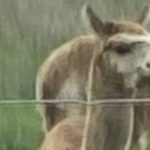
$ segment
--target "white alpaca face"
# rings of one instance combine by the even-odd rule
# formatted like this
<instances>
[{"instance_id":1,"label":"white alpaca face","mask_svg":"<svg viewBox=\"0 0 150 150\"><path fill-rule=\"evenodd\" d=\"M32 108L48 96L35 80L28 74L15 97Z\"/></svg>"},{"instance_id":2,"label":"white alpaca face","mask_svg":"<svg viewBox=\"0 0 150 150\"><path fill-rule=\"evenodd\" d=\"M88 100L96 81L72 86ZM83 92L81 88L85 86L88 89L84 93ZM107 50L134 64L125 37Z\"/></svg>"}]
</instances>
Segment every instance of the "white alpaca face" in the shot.
<instances>
[{"instance_id":1,"label":"white alpaca face","mask_svg":"<svg viewBox=\"0 0 150 150\"><path fill-rule=\"evenodd\" d=\"M86 7L85 11L84 11L86 15L85 15L91 28L98 37L103 40L104 44L105 45L106 44L106 48L104 45L104 50L102 55L104 64L105 64L105 70L108 70L108 73L112 71L113 72L124 75L123 76L127 86L134 86L138 79L139 78L143 76L149 76L150 74L150 35L146 32L144 28L143 28L149 20L150 12L150 8L148 4L143 10L143 11L132 20L126 21L105 21L105 22L100 19L99 18L90 7ZM106 39L108 43L105 43Z\"/></svg>"},{"instance_id":2,"label":"white alpaca face","mask_svg":"<svg viewBox=\"0 0 150 150\"><path fill-rule=\"evenodd\" d=\"M138 35L122 34L120 33L110 38L107 43L103 54L103 57L105 57L105 60L109 62L110 68L116 72L122 74L125 78L125 80L131 84L134 84L130 82L136 82L138 78L140 78L144 76L150 76L150 35L147 34L143 35Z\"/></svg>"}]
</instances>

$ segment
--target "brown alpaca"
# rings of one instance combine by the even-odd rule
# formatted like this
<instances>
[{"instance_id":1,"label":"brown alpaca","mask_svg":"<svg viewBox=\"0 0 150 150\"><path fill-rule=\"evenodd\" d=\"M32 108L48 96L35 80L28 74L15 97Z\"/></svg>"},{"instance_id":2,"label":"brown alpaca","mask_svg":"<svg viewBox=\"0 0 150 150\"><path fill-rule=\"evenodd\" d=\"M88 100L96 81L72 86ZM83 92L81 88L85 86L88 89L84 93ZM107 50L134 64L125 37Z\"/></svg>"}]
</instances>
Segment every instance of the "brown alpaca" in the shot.
<instances>
[{"instance_id":1,"label":"brown alpaca","mask_svg":"<svg viewBox=\"0 0 150 150\"><path fill-rule=\"evenodd\" d=\"M145 9L140 16L133 21L116 21L104 22L99 19L92 10L91 8L87 7L85 12L89 21L89 23L95 34L83 36L73 40L56 49L47 59L41 67L37 77L37 100L48 99L70 99L68 100L76 99L87 100L117 98L131 98L135 97L139 82L146 76L150 75L150 68L148 64L150 63L150 36L142 26L145 21L147 20L148 8ZM92 109L92 115L91 119L94 124L90 125L89 132L87 136L87 150L126 150L130 149L132 136L135 130L135 114L138 114L132 105L117 107L113 104L111 107L101 106L98 108ZM50 106L45 104L41 109L41 113L43 117L46 131L49 131L50 139L52 138L52 134L59 133L56 130L61 124L56 125L59 120L73 116L74 112L78 113L80 115L85 115L85 112L79 109L75 109L72 107L61 105L57 106L53 104ZM55 124L56 126L50 132L50 130ZM53 138L56 143L57 138ZM54 150L58 148L50 147ZM143 131L139 134L142 135ZM72 150L73 148L68 149Z\"/></svg>"}]
</instances>

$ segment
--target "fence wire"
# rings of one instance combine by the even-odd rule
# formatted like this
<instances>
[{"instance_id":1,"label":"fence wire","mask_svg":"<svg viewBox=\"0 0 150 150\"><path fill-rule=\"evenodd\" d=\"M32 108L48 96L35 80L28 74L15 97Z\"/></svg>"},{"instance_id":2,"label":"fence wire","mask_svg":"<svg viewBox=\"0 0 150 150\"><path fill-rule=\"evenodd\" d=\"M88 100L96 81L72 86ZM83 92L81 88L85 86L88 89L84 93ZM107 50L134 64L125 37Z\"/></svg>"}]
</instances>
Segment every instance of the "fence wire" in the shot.
<instances>
[{"instance_id":1,"label":"fence wire","mask_svg":"<svg viewBox=\"0 0 150 150\"><path fill-rule=\"evenodd\" d=\"M13 100L8 99L10 100L0 100L0 105L18 105L16 104L22 105L26 104L33 105L39 104L43 105L47 104L51 105L52 104L71 104L87 106L91 106L104 105L123 104L146 104L146 105L150 104L150 98L139 98L137 99L106 99L94 100L89 102L84 100L70 99L48 99L44 100L46 99L41 100L31 99L17 100L11 99Z\"/></svg>"}]
</instances>

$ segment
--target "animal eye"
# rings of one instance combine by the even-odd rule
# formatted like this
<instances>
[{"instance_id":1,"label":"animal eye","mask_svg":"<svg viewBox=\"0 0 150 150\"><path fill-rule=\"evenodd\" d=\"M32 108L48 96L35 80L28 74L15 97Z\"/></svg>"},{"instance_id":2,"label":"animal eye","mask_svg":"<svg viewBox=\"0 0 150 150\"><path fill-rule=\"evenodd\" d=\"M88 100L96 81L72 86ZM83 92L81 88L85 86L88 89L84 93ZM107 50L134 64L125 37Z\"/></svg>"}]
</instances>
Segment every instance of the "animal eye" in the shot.
<instances>
[{"instance_id":1,"label":"animal eye","mask_svg":"<svg viewBox=\"0 0 150 150\"><path fill-rule=\"evenodd\" d=\"M120 44L116 46L115 49L117 53L121 55L131 52L131 45L127 44Z\"/></svg>"}]
</instances>

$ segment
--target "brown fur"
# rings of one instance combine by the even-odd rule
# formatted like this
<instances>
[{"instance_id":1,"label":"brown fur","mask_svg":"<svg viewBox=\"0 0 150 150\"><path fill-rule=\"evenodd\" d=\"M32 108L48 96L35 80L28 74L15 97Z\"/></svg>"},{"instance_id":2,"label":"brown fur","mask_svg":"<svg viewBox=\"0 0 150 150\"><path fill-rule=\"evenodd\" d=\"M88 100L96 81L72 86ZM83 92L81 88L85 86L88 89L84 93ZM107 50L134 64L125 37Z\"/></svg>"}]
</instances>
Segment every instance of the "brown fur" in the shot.
<instances>
[{"instance_id":1,"label":"brown fur","mask_svg":"<svg viewBox=\"0 0 150 150\"><path fill-rule=\"evenodd\" d=\"M45 137L44 141L41 146L40 149L41 150L79 150L81 145L82 134L84 126L84 116L73 116L75 117L65 119L62 121L51 130Z\"/></svg>"},{"instance_id":2,"label":"brown fur","mask_svg":"<svg viewBox=\"0 0 150 150\"><path fill-rule=\"evenodd\" d=\"M86 84L86 83L88 76L88 72L90 64L90 62L93 52L93 48L97 46L98 40L95 36L91 35L92 36L84 36L76 39L66 44L54 51L52 55L45 61L40 70L38 76L38 80L42 81L42 92L43 94L42 99L53 99L57 96L60 89L64 82L70 77L71 73L72 72L76 71L80 76L80 82ZM47 110L48 109L54 110L50 113L49 114L51 119L50 123L55 125L55 120L53 120L55 113L55 106L51 105L52 106L48 106ZM82 90L81 93L85 93L85 89L83 89L85 87L78 87ZM78 96L76 97L70 97L68 94L68 99L74 98L72 99L78 98ZM82 96L82 100L86 98L86 94Z\"/></svg>"},{"instance_id":3,"label":"brown fur","mask_svg":"<svg viewBox=\"0 0 150 150\"><path fill-rule=\"evenodd\" d=\"M40 69L37 78L37 99L81 99L87 100L88 93L91 92L93 99L122 98L132 98L134 93L134 89L129 88L129 89L124 86L123 76L112 71L109 67L104 61L102 56L105 45L108 39L114 35L120 33L125 33L139 35L144 35L145 31L140 25L134 22L106 22L101 33L100 38L95 35L88 35L80 37L71 41L57 49L49 56ZM101 106L94 111L92 119L92 122L96 122L95 127L92 123L92 128L89 129L88 142L87 150L95 150L99 149L108 150L112 149L119 150L129 150L131 142L129 138L132 138L132 128L134 120L134 113L138 114L137 110L134 111L133 106L131 105L127 107L123 106L116 109L116 106L112 106L109 108ZM84 115L84 112L79 109L75 109L72 107L66 107L62 110L62 106L51 105L51 106L45 104L43 107L43 111L41 112L45 120L46 126L46 130L50 131L47 136L41 150L58 150L60 145L65 147L61 148L61 149L78 150L80 146L80 138L82 137L81 132L78 136L78 131L82 131L83 127L79 129L77 124L73 121L74 124L70 124L68 119L63 120L66 117L68 118L72 112L79 112L80 115ZM87 91L88 83L90 66L94 61L93 74L93 84L91 90L93 91ZM71 141L69 147L66 141L69 135L71 139L77 138L78 145ZM92 27L96 32L100 34L97 30L97 26ZM70 130L68 132L65 130L67 125ZM142 117L141 121L145 116L142 111ZM56 125L51 131L49 130L55 125ZM64 121L58 123L61 119ZM79 118L79 123L81 126L80 122L81 121ZM66 88L64 85L67 83ZM139 127L138 130L139 133Z\"/></svg>"},{"instance_id":4,"label":"brown fur","mask_svg":"<svg viewBox=\"0 0 150 150\"><path fill-rule=\"evenodd\" d=\"M81 82L85 82L87 81L89 68L93 54L101 45L100 41L96 36L92 35L86 35L88 36L83 36L73 40L55 50L54 51L47 59L42 66L38 74L38 80L42 81L43 91L43 99L51 99L55 98L61 86L65 81L65 80L69 78L70 74L75 71L79 73L80 74ZM116 33L120 32L124 32L126 33L130 32L132 34L138 34L144 32L140 26L136 24L132 24L130 23L126 25L126 23L121 23L120 27L118 23L113 23L114 25L110 27L106 27L112 32L116 27ZM86 93L82 98L86 99ZM81 89L84 90L83 93L85 92L85 89ZM51 115L53 115L53 112L51 112ZM73 97L74 99L77 97Z\"/></svg>"},{"instance_id":5,"label":"brown fur","mask_svg":"<svg viewBox=\"0 0 150 150\"><path fill-rule=\"evenodd\" d=\"M85 115L80 115L75 116L69 117L61 121L55 126L46 134L44 139L41 145L39 150L80 150L82 142L83 134L84 127ZM98 114L100 113L95 112L93 117L97 119L96 121L92 119L90 123L90 126L92 126L92 128L90 128L88 136L90 135L89 140L88 138L87 150L94 149L100 149L101 144L98 144L100 140L104 141L106 139L99 139L99 138L103 138L106 136L108 139L110 135L107 135L107 128L102 128L104 129L100 131L103 135L103 137L95 134L99 133L99 131L97 130L101 129L100 126L97 129L97 123L101 120L100 116L101 117L104 119L103 117L105 116ZM111 121L106 123L110 126L114 123L116 124L116 126L118 133L112 133L113 135L116 134L120 134L121 136L120 132L124 132L123 133L124 136L128 130L124 130L120 131L118 125L121 125L117 122L121 121L122 123L122 120L124 117L122 113L123 113L127 106L123 107L120 106L120 108L116 106L116 113L120 113L120 117L116 114L117 118L114 118L114 110L112 116L110 108L104 107L104 109L107 109L107 114L108 112L110 116L108 122L109 120ZM124 148L125 137L120 137L122 142L118 148L120 150ZM114 147L114 144L119 144L112 141L111 145L111 147ZM126 118L126 123L128 123L128 119L130 119L131 118ZM125 127L128 125L124 123L125 124L121 124ZM110 145L106 145L104 146L108 146ZM111 117L112 120L110 120Z\"/></svg>"},{"instance_id":6,"label":"brown fur","mask_svg":"<svg viewBox=\"0 0 150 150\"><path fill-rule=\"evenodd\" d=\"M104 33L109 35L113 35L114 34L123 32L133 34L143 34L143 32L144 32L142 27L139 25L135 23L131 22L123 22L113 21L115 22L110 22L106 23L106 25L104 29Z\"/></svg>"},{"instance_id":7,"label":"brown fur","mask_svg":"<svg viewBox=\"0 0 150 150\"><path fill-rule=\"evenodd\" d=\"M147 148L143 150L145 150L149 150L150 146L150 116L150 104L148 103L144 103L142 104L136 104L135 107L135 125L133 141L134 144L138 141L143 133L146 133L147 135L147 139L146 143L148 144L148 147L145 147ZM150 98L150 78L148 77L146 77L144 78L140 81L138 85L138 89L137 93L136 98ZM143 143L143 141L139 144L141 144L141 146L145 145L145 143ZM140 148L142 149L142 150L144 149Z\"/></svg>"}]
</instances>

